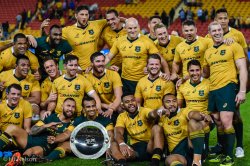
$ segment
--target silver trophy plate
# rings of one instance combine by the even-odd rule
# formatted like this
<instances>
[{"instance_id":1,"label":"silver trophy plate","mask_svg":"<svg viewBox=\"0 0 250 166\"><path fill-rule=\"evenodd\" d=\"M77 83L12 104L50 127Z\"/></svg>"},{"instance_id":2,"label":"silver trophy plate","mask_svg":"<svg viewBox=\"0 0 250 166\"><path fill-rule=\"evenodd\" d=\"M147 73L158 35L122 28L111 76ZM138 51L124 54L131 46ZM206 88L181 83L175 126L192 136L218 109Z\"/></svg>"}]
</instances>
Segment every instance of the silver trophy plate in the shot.
<instances>
[{"instance_id":1,"label":"silver trophy plate","mask_svg":"<svg viewBox=\"0 0 250 166\"><path fill-rule=\"evenodd\" d=\"M80 124L74 129L71 135L70 141L70 145L71 149L76 156L83 159L96 159L103 155L110 146L110 142L108 134L104 126L97 122L92 121L88 121Z\"/></svg>"}]
</instances>

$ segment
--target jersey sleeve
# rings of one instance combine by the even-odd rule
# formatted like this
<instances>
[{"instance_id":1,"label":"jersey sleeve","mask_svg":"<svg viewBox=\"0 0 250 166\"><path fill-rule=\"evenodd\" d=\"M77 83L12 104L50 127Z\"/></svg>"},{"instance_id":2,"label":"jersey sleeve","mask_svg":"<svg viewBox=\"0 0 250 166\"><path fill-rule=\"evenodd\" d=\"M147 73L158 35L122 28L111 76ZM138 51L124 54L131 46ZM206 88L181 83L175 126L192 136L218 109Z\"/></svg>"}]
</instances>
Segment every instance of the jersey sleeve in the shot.
<instances>
[{"instance_id":1,"label":"jersey sleeve","mask_svg":"<svg viewBox=\"0 0 250 166\"><path fill-rule=\"evenodd\" d=\"M4 54L0 54L0 73L3 69L3 68L5 61L3 55Z\"/></svg>"},{"instance_id":2,"label":"jersey sleeve","mask_svg":"<svg viewBox=\"0 0 250 166\"><path fill-rule=\"evenodd\" d=\"M159 53L159 51L154 43L151 39L148 39L148 43L147 41L148 45L148 53L151 54L155 54Z\"/></svg>"},{"instance_id":3,"label":"jersey sleeve","mask_svg":"<svg viewBox=\"0 0 250 166\"><path fill-rule=\"evenodd\" d=\"M167 86L164 91L164 95L168 93L175 94L175 86L173 82L172 81L168 81L166 82Z\"/></svg>"},{"instance_id":4,"label":"jersey sleeve","mask_svg":"<svg viewBox=\"0 0 250 166\"><path fill-rule=\"evenodd\" d=\"M114 129L113 123L109 123L106 127L107 132L108 131L111 130L115 130Z\"/></svg>"},{"instance_id":5,"label":"jersey sleeve","mask_svg":"<svg viewBox=\"0 0 250 166\"><path fill-rule=\"evenodd\" d=\"M123 113L119 114L119 115L116 122L116 126L114 127L119 127L126 128L125 121L126 118L124 117L125 113Z\"/></svg>"},{"instance_id":6,"label":"jersey sleeve","mask_svg":"<svg viewBox=\"0 0 250 166\"><path fill-rule=\"evenodd\" d=\"M121 78L117 72L113 72L113 77L112 75L113 83L113 88L122 87L123 86L121 80Z\"/></svg>"},{"instance_id":7,"label":"jersey sleeve","mask_svg":"<svg viewBox=\"0 0 250 166\"><path fill-rule=\"evenodd\" d=\"M26 100L25 105L24 109L25 107L24 116L25 120L27 118L31 118L33 113L32 111L32 107L30 103L27 101Z\"/></svg>"},{"instance_id":8,"label":"jersey sleeve","mask_svg":"<svg viewBox=\"0 0 250 166\"><path fill-rule=\"evenodd\" d=\"M45 123L41 120L40 120L34 125L40 127L44 125Z\"/></svg>"},{"instance_id":9,"label":"jersey sleeve","mask_svg":"<svg viewBox=\"0 0 250 166\"><path fill-rule=\"evenodd\" d=\"M85 85L84 90L87 94L89 92L93 90L94 90L92 85L90 81L84 77L83 76L85 84L83 85Z\"/></svg>"},{"instance_id":10,"label":"jersey sleeve","mask_svg":"<svg viewBox=\"0 0 250 166\"><path fill-rule=\"evenodd\" d=\"M64 40L63 47L64 54L68 54L68 53L72 52L72 48L70 44L69 44L67 40Z\"/></svg>"},{"instance_id":11,"label":"jersey sleeve","mask_svg":"<svg viewBox=\"0 0 250 166\"><path fill-rule=\"evenodd\" d=\"M248 47L244 36L240 31L239 36L239 43L243 48L244 49Z\"/></svg>"},{"instance_id":12,"label":"jersey sleeve","mask_svg":"<svg viewBox=\"0 0 250 166\"><path fill-rule=\"evenodd\" d=\"M55 80L52 85L51 93L52 92L53 93L57 93L56 82Z\"/></svg>"},{"instance_id":13,"label":"jersey sleeve","mask_svg":"<svg viewBox=\"0 0 250 166\"><path fill-rule=\"evenodd\" d=\"M38 81L34 79L33 82L34 80L31 92L41 91L40 85Z\"/></svg>"},{"instance_id":14,"label":"jersey sleeve","mask_svg":"<svg viewBox=\"0 0 250 166\"><path fill-rule=\"evenodd\" d=\"M182 89L183 83L177 90L177 99L181 99L180 100L184 99L184 97L181 91Z\"/></svg>"},{"instance_id":15,"label":"jersey sleeve","mask_svg":"<svg viewBox=\"0 0 250 166\"><path fill-rule=\"evenodd\" d=\"M207 61L207 55L209 51L207 50L206 50L204 55L203 66L202 64L203 68L205 66L209 66L209 63Z\"/></svg>"},{"instance_id":16,"label":"jersey sleeve","mask_svg":"<svg viewBox=\"0 0 250 166\"><path fill-rule=\"evenodd\" d=\"M142 99L143 98L141 90L141 81L139 81L136 87L135 94L134 93L135 98L141 98Z\"/></svg>"},{"instance_id":17,"label":"jersey sleeve","mask_svg":"<svg viewBox=\"0 0 250 166\"><path fill-rule=\"evenodd\" d=\"M49 96L49 95L46 90L47 89L46 84L44 81L41 85L41 102L44 102Z\"/></svg>"},{"instance_id":18,"label":"jersey sleeve","mask_svg":"<svg viewBox=\"0 0 250 166\"><path fill-rule=\"evenodd\" d=\"M181 62L181 58L180 57L178 45L177 46L175 51L174 60L172 61L177 62L179 62L177 63Z\"/></svg>"},{"instance_id":19,"label":"jersey sleeve","mask_svg":"<svg viewBox=\"0 0 250 166\"><path fill-rule=\"evenodd\" d=\"M32 71L33 70L37 70L40 66L37 58L34 54L29 51L28 50L29 58Z\"/></svg>"},{"instance_id":20,"label":"jersey sleeve","mask_svg":"<svg viewBox=\"0 0 250 166\"><path fill-rule=\"evenodd\" d=\"M244 50L243 50L242 46L237 43L234 43L233 51L234 55L234 59L235 61L242 58L245 58Z\"/></svg>"},{"instance_id":21,"label":"jersey sleeve","mask_svg":"<svg viewBox=\"0 0 250 166\"><path fill-rule=\"evenodd\" d=\"M113 55L115 55L119 53L118 46L118 40L116 40L113 45L111 49L110 48L110 53Z\"/></svg>"}]
</instances>

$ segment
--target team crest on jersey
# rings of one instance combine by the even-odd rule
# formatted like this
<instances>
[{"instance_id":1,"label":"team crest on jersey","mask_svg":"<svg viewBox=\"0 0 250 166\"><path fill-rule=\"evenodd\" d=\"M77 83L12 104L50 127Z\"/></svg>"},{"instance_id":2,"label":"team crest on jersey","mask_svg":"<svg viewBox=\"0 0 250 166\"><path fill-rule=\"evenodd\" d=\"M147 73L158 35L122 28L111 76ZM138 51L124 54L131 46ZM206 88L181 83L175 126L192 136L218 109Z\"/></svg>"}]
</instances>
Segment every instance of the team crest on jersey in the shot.
<instances>
[{"instance_id":1,"label":"team crest on jersey","mask_svg":"<svg viewBox=\"0 0 250 166\"><path fill-rule=\"evenodd\" d=\"M221 50L220 53L220 55L225 55L226 51L227 50Z\"/></svg>"},{"instance_id":2,"label":"team crest on jersey","mask_svg":"<svg viewBox=\"0 0 250 166\"><path fill-rule=\"evenodd\" d=\"M20 117L20 113L15 113L14 116L15 118L19 118Z\"/></svg>"},{"instance_id":3,"label":"team crest on jersey","mask_svg":"<svg viewBox=\"0 0 250 166\"><path fill-rule=\"evenodd\" d=\"M159 85L156 86L156 91L160 91L161 90L161 86Z\"/></svg>"},{"instance_id":4,"label":"team crest on jersey","mask_svg":"<svg viewBox=\"0 0 250 166\"><path fill-rule=\"evenodd\" d=\"M80 90L80 85L76 84L75 86L75 90Z\"/></svg>"},{"instance_id":5,"label":"team crest on jersey","mask_svg":"<svg viewBox=\"0 0 250 166\"><path fill-rule=\"evenodd\" d=\"M194 48L194 52L198 52L199 50L199 46L195 46Z\"/></svg>"},{"instance_id":6,"label":"team crest on jersey","mask_svg":"<svg viewBox=\"0 0 250 166\"><path fill-rule=\"evenodd\" d=\"M110 86L109 82L104 82L104 87L107 88Z\"/></svg>"},{"instance_id":7,"label":"team crest on jersey","mask_svg":"<svg viewBox=\"0 0 250 166\"><path fill-rule=\"evenodd\" d=\"M90 35L93 35L94 33L93 29L92 29L88 31Z\"/></svg>"},{"instance_id":8,"label":"team crest on jersey","mask_svg":"<svg viewBox=\"0 0 250 166\"><path fill-rule=\"evenodd\" d=\"M141 51L141 47L140 46L136 46L135 49L136 52L140 52Z\"/></svg>"},{"instance_id":9,"label":"team crest on jersey","mask_svg":"<svg viewBox=\"0 0 250 166\"><path fill-rule=\"evenodd\" d=\"M174 122L174 126L178 126L180 122L178 121L180 120L175 120Z\"/></svg>"},{"instance_id":10,"label":"team crest on jersey","mask_svg":"<svg viewBox=\"0 0 250 166\"><path fill-rule=\"evenodd\" d=\"M143 123L141 120L137 121L138 125L138 126L142 126L143 124Z\"/></svg>"},{"instance_id":11,"label":"team crest on jersey","mask_svg":"<svg viewBox=\"0 0 250 166\"><path fill-rule=\"evenodd\" d=\"M24 89L27 90L29 90L29 85L24 85Z\"/></svg>"},{"instance_id":12,"label":"team crest on jersey","mask_svg":"<svg viewBox=\"0 0 250 166\"><path fill-rule=\"evenodd\" d=\"M175 54L175 49L171 49L172 54Z\"/></svg>"},{"instance_id":13,"label":"team crest on jersey","mask_svg":"<svg viewBox=\"0 0 250 166\"><path fill-rule=\"evenodd\" d=\"M204 96L204 90L199 90L199 96Z\"/></svg>"}]
</instances>

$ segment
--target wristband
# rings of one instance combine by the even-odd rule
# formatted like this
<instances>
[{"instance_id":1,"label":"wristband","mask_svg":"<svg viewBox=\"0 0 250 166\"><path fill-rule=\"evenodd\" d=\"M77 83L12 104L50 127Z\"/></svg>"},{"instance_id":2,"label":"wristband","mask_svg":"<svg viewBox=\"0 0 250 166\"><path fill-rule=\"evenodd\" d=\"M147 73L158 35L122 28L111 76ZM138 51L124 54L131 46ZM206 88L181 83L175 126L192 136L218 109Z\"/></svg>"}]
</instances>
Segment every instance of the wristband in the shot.
<instances>
[{"instance_id":1,"label":"wristband","mask_svg":"<svg viewBox=\"0 0 250 166\"><path fill-rule=\"evenodd\" d=\"M157 113L159 117L162 113L163 109L158 109L157 112Z\"/></svg>"},{"instance_id":2,"label":"wristband","mask_svg":"<svg viewBox=\"0 0 250 166\"><path fill-rule=\"evenodd\" d=\"M246 93L246 91L239 91L242 93Z\"/></svg>"},{"instance_id":3,"label":"wristband","mask_svg":"<svg viewBox=\"0 0 250 166\"><path fill-rule=\"evenodd\" d=\"M128 145L124 142L122 142L118 144L120 145L118 146L126 145Z\"/></svg>"}]
</instances>

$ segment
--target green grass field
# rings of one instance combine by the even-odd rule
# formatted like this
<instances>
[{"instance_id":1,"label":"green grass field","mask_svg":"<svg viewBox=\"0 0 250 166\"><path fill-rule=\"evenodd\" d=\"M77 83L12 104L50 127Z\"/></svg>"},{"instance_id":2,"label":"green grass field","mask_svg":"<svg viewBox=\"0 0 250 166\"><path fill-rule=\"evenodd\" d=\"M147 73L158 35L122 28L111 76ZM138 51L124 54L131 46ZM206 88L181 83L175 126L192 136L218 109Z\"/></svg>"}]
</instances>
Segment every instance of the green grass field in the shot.
<instances>
[{"instance_id":1,"label":"green grass field","mask_svg":"<svg viewBox=\"0 0 250 166\"><path fill-rule=\"evenodd\" d=\"M250 166L250 123L248 122L248 118L250 118L250 114L249 110L250 106L250 93L247 95L248 99L241 107L241 113L244 123L244 143L245 157L240 159L235 159L235 166ZM47 166L59 166L57 165L64 166L99 166L103 165L100 162L104 160L104 158L93 160L85 160L79 159L75 157L67 157L65 158L51 163L37 164L30 164L28 165ZM146 166L150 164L147 162L133 162L128 164L131 166ZM210 145L214 145L216 140L215 135L215 131L217 130L213 130L213 131L210 138ZM220 164L212 164L207 162L203 165L206 166L216 166ZM6 162L1 161L0 162L0 166L4 166ZM164 163L160 164L163 165L163 164Z\"/></svg>"}]
</instances>

